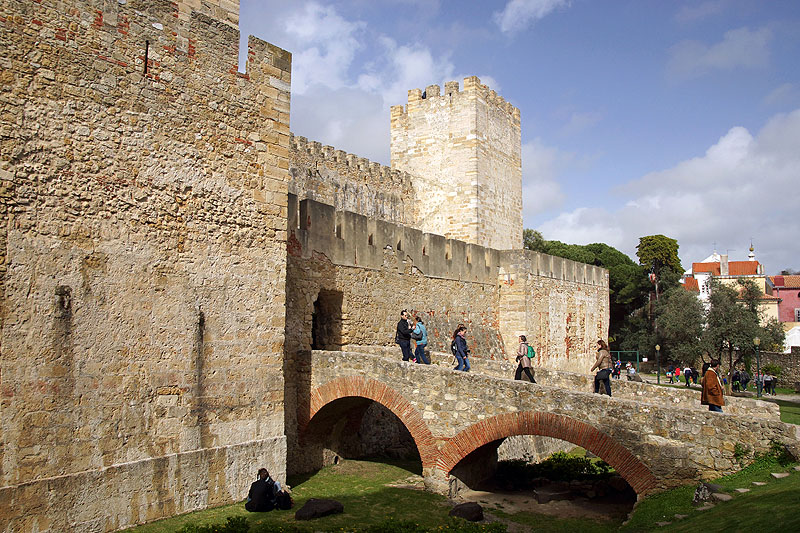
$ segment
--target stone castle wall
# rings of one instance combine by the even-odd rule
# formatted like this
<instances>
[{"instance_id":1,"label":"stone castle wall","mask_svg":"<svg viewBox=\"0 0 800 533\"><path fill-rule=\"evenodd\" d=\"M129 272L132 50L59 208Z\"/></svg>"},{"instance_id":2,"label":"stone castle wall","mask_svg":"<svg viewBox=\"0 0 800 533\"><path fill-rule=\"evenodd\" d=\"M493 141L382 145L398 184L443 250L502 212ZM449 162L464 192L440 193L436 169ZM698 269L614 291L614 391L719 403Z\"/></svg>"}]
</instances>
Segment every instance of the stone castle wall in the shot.
<instances>
[{"instance_id":1,"label":"stone castle wall","mask_svg":"<svg viewBox=\"0 0 800 533\"><path fill-rule=\"evenodd\" d=\"M229 24L195 12L189 17L178 16L177 5L167 1L1 1L0 8L1 87L0 124L0 252L1 329L0 342L0 531L88 531L111 530L244 497L256 467L266 465L280 478L285 468L282 355L284 338L286 199L288 181L290 54L251 37L246 75L236 71L239 33Z\"/></svg>"},{"instance_id":2,"label":"stone castle wall","mask_svg":"<svg viewBox=\"0 0 800 533\"><path fill-rule=\"evenodd\" d=\"M407 106L392 106L391 111L391 167L422 177L414 182L417 197L423 199L418 208L416 227L424 231L496 249L522 248L521 138L519 110L481 84L477 76L464 79L463 91L459 91L459 82L448 82L442 95L438 85L428 86L424 93L419 89L410 90Z\"/></svg>"},{"instance_id":3,"label":"stone castle wall","mask_svg":"<svg viewBox=\"0 0 800 533\"><path fill-rule=\"evenodd\" d=\"M773 364L779 366L782 370L781 375L777 377L779 387L800 389L800 357L800 347L792 347L791 353L780 353L763 351L760 353L762 369L765 364ZM755 372L754 358L751 362L751 371Z\"/></svg>"},{"instance_id":4,"label":"stone castle wall","mask_svg":"<svg viewBox=\"0 0 800 533\"><path fill-rule=\"evenodd\" d=\"M421 316L429 329L431 350L448 351L452 332L460 322L467 326L473 357L500 359L515 356L518 335L526 334L537 340L538 364L556 369L585 371L584 366L593 361L595 341L608 329L608 272L603 269L529 251L500 251L450 239L337 209L308 199L299 202L290 194L288 247L289 257L287 331L287 352L311 349L314 303L320 296L336 306L336 326L320 333L317 349L338 349L346 345L392 345L400 309L406 308Z\"/></svg>"},{"instance_id":5,"label":"stone castle wall","mask_svg":"<svg viewBox=\"0 0 800 533\"><path fill-rule=\"evenodd\" d=\"M415 226L415 203L411 177L408 173L395 170L352 154L299 137L292 136L290 140L290 169L291 179L289 191L300 199L309 199L332 206L337 210L353 212L399 225Z\"/></svg>"}]
</instances>

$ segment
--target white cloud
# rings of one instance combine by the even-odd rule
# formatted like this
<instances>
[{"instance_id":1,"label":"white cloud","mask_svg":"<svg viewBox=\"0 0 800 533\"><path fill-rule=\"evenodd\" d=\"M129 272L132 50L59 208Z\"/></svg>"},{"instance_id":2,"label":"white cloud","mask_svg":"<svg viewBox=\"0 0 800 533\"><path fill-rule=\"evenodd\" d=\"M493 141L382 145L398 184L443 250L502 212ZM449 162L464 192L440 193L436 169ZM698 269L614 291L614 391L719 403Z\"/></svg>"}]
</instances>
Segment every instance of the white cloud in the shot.
<instances>
[{"instance_id":1,"label":"white cloud","mask_svg":"<svg viewBox=\"0 0 800 533\"><path fill-rule=\"evenodd\" d=\"M563 171L573 163L574 155L544 145L539 138L522 145L523 177L523 211L528 216L533 216L560 207L563 203L565 197L558 180Z\"/></svg>"},{"instance_id":2,"label":"white cloud","mask_svg":"<svg viewBox=\"0 0 800 533\"><path fill-rule=\"evenodd\" d=\"M365 23L348 21L341 17L332 6L323 6L314 2L308 2L302 9L292 14L287 18L285 27L287 35L294 39L299 51L293 54L293 65L292 88L294 93L303 94L311 85L318 84L335 89L345 86L347 82L347 74L357 51L362 45L358 39L358 32L365 27Z\"/></svg>"},{"instance_id":3,"label":"white cloud","mask_svg":"<svg viewBox=\"0 0 800 533\"><path fill-rule=\"evenodd\" d=\"M669 61L667 66L668 74L674 79L682 79L702 75L715 70L730 70L738 68L756 68L766 66L769 60L769 42L773 34L767 27L752 31L745 27L726 32L722 41L712 45L708 45L698 41L682 41L671 48Z\"/></svg>"},{"instance_id":4,"label":"white cloud","mask_svg":"<svg viewBox=\"0 0 800 533\"><path fill-rule=\"evenodd\" d=\"M796 214L800 199L800 149L800 108L791 113L776 115L754 136L744 128L733 127L701 156L680 163L672 168L648 174L622 188L619 192L628 197L626 205L616 210L603 208L579 209L562 214L538 226L545 238L575 243L606 242L633 256L640 236L660 233L678 239L683 266L708 256L716 242L719 252L730 251L732 260L746 260L750 239L754 239L757 257L765 266L767 273L774 273L785 267L800 268L800 219Z\"/></svg>"},{"instance_id":5,"label":"white cloud","mask_svg":"<svg viewBox=\"0 0 800 533\"><path fill-rule=\"evenodd\" d=\"M568 121L564 126L560 128L559 133L562 137L567 137L579 134L591 128L598 123L604 118L605 113L601 111L575 112L570 113Z\"/></svg>"},{"instance_id":6,"label":"white cloud","mask_svg":"<svg viewBox=\"0 0 800 533\"><path fill-rule=\"evenodd\" d=\"M558 8L564 7L568 7L570 4L569 0L510 0L502 11L494 13L493 17L502 32L512 34L525 29L537 21L543 18Z\"/></svg>"}]
</instances>

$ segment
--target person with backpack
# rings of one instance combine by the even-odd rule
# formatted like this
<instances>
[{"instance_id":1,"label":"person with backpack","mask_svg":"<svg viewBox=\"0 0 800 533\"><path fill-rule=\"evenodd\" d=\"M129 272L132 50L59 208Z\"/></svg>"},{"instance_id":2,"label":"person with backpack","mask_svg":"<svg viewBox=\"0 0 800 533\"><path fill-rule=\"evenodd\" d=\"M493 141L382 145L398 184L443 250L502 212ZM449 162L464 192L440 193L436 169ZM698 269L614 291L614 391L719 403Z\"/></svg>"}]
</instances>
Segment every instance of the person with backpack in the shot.
<instances>
[{"instance_id":1,"label":"person with backpack","mask_svg":"<svg viewBox=\"0 0 800 533\"><path fill-rule=\"evenodd\" d=\"M451 351L455 357L458 365L453 370L468 372L470 369L470 365L468 357L469 350L467 348L465 337L466 327L462 325L459 325L454 332L451 344Z\"/></svg>"},{"instance_id":2,"label":"person with backpack","mask_svg":"<svg viewBox=\"0 0 800 533\"><path fill-rule=\"evenodd\" d=\"M529 345L525 335L519 335L519 342L518 355L515 357L519 364L515 373L515 380L521 380L524 371L531 383L536 383L531 369L532 365L532 360L535 356L535 352L532 346Z\"/></svg>"},{"instance_id":3,"label":"person with backpack","mask_svg":"<svg viewBox=\"0 0 800 533\"><path fill-rule=\"evenodd\" d=\"M425 353L428 341L428 337L426 328L423 322L419 317L415 317L415 323L410 335L412 340L414 340L416 344L415 353L414 353L417 363L422 364L431 364Z\"/></svg>"}]
</instances>

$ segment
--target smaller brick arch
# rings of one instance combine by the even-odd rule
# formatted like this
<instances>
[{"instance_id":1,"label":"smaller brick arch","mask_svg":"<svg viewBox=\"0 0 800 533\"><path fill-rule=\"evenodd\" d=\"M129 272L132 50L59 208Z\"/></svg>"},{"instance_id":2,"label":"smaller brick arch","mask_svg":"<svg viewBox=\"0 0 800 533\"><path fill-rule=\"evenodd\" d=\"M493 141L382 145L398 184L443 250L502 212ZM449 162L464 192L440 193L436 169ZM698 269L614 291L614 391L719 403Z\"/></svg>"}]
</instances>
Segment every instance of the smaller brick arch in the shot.
<instances>
[{"instance_id":1,"label":"smaller brick arch","mask_svg":"<svg viewBox=\"0 0 800 533\"><path fill-rule=\"evenodd\" d=\"M365 398L379 403L391 411L405 425L412 437L417 447L421 460L423 468L432 468L436 466L437 449L433 435L417 409L398 392L379 381L359 376L348 376L334 379L316 388L311 391L307 413L307 417L299 417L301 421L301 434L305 434L311 420L322 408L334 401L346 398Z\"/></svg>"},{"instance_id":2,"label":"smaller brick arch","mask_svg":"<svg viewBox=\"0 0 800 533\"><path fill-rule=\"evenodd\" d=\"M437 468L449 474L459 461L481 446L506 437L518 435L535 435L551 437L567 441L582 447L606 461L628 482L637 494L644 494L656 487L657 480L645 465L618 442L589 424L566 416L548 413L526 411L499 415L479 422L462 431L449 440L440 452Z\"/></svg>"}]
</instances>

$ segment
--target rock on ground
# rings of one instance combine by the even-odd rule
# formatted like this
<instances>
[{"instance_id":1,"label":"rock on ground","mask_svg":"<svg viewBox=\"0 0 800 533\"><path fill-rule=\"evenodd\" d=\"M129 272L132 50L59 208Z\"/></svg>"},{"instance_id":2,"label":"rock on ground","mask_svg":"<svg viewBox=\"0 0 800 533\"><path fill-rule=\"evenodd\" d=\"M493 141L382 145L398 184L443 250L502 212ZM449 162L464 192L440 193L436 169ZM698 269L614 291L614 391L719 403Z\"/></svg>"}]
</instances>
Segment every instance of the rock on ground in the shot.
<instances>
[{"instance_id":1,"label":"rock on ground","mask_svg":"<svg viewBox=\"0 0 800 533\"><path fill-rule=\"evenodd\" d=\"M450 516L458 517L473 522L482 521L484 517L483 509L481 505L475 502L467 502L456 505L449 513Z\"/></svg>"},{"instance_id":2,"label":"rock on ground","mask_svg":"<svg viewBox=\"0 0 800 533\"><path fill-rule=\"evenodd\" d=\"M325 499L319 499L311 498L295 514L295 520L309 520L343 512L343 504L335 500Z\"/></svg>"}]
</instances>

